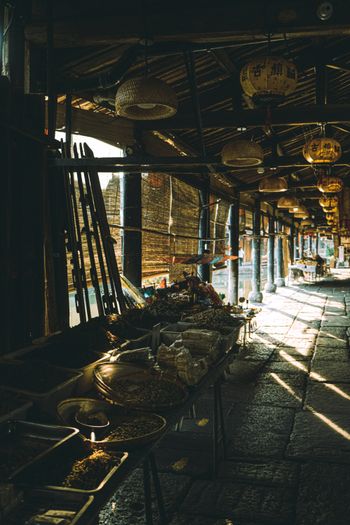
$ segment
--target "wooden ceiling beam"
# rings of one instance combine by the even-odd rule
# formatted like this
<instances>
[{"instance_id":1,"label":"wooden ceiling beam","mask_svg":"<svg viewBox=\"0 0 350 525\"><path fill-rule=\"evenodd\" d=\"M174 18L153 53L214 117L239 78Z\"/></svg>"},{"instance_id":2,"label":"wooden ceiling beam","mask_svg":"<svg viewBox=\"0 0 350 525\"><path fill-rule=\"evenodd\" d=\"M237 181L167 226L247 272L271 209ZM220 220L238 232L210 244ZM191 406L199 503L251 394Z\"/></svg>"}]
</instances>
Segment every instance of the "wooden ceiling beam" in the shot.
<instances>
[{"instance_id":1,"label":"wooden ceiling beam","mask_svg":"<svg viewBox=\"0 0 350 525\"><path fill-rule=\"evenodd\" d=\"M320 123L338 124L345 123L350 123L350 104L344 105L318 105L302 107L284 107L271 109L269 116L269 123L274 126L292 126L317 125ZM251 110L233 111L219 111L203 114L203 129L209 129L233 128L248 127L262 127L266 126L267 114L266 109L249 109ZM175 117L158 121L149 121L138 124L142 129L155 130L178 130L195 129L195 124L192 116L179 114Z\"/></svg>"},{"instance_id":2,"label":"wooden ceiling beam","mask_svg":"<svg viewBox=\"0 0 350 525\"><path fill-rule=\"evenodd\" d=\"M319 20L316 14L317 4L303 0L282 0L265 2L262 8L261 0L245 0L244 2L230 3L219 2L215 5L204 4L200 2L182 2L183 6L180 8L178 3L166 8L150 4L147 14L147 31L156 41L185 40L195 42L218 42L233 39L243 42L265 37L268 32L276 36L285 35L289 38L319 36L338 36L350 34L350 14L347 0L338 0L333 17L326 23ZM88 9L78 15L70 5L75 3L61 2L54 22L55 28L55 47L77 47L96 45L110 45L116 43L136 44L145 31L145 23L139 8L139 2L131 2L122 5L114 2L108 8ZM25 29L26 38L32 43L46 45L46 25L44 19L28 24Z\"/></svg>"}]
</instances>

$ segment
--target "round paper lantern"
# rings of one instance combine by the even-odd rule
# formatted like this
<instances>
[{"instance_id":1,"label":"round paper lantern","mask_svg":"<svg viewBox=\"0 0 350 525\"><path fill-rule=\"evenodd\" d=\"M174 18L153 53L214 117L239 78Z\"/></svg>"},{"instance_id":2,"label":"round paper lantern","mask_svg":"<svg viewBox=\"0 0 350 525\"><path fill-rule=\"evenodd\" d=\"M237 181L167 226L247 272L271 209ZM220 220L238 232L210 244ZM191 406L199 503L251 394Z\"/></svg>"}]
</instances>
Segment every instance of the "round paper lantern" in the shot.
<instances>
[{"instance_id":1,"label":"round paper lantern","mask_svg":"<svg viewBox=\"0 0 350 525\"><path fill-rule=\"evenodd\" d=\"M132 120L154 120L167 118L176 114L178 105L176 94L172 88L160 79L149 77L139 77L130 79L123 83L118 90L116 95L115 104L116 112L118 116L125 117Z\"/></svg>"},{"instance_id":2,"label":"round paper lantern","mask_svg":"<svg viewBox=\"0 0 350 525\"><path fill-rule=\"evenodd\" d=\"M286 209L295 209L296 212L300 205L300 204L297 198L296 198L292 196L288 196L284 197L281 197L277 202L277 208Z\"/></svg>"},{"instance_id":3,"label":"round paper lantern","mask_svg":"<svg viewBox=\"0 0 350 525\"><path fill-rule=\"evenodd\" d=\"M330 175L323 175L318 178L317 185L317 187L321 192L326 193L337 193L341 191L343 187L343 181L339 177Z\"/></svg>"},{"instance_id":4,"label":"round paper lantern","mask_svg":"<svg viewBox=\"0 0 350 525\"><path fill-rule=\"evenodd\" d=\"M331 208L332 209L337 207L338 205L339 200L337 196L332 196L324 195L319 199L319 203L322 208L323 208L326 212L328 208Z\"/></svg>"},{"instance_id":5,"label":"round paper lantern","mask_svg":"<svg viewBox=\"0 0 350 525\"><path fill-rule=\"evenodd\" d=\"M242 88L245 94L252 98L256 102L262 104L267 104L277 101L290 94L295 90L297 83L297 69L293 62L289 61L282 57L272 56L258 57L253 59L243 67L240 73L240 80Z\"/></svg>"},{"instance_id":6,"label":"round paper lantern","mask_svg":"<svg viewBox=\"0 0 350 525\"><path fill-rule=\"evenodd\" d=\"M283 192L288 190L288 185L286 180L282 177L275 178L269 177L268 177L259 182L259 192L274 193Z\"/></svg>"},{"instance_id":7,"label":"round paper lantern","mask_svg":"<svg viewBox=\"0 0 350 525\"><path fill-rule=\"evenodd\" d=\"M303 152L304 157L309 163L314 164L330 164L335 162L340 159L342 153L341 146L337 140L331 138L321 137L317 137L310 140L304 145Z\"/></svg>"},{"instance_id":8,"label":"round paper lantern","mask_svg":"<svg viewBox=\"0 0 350 525\"><path fill-rule=\"evenodd\" d=\"M223 147L221 155L222 159L222 163L228 166L240 167L241 166L255 166L260 165L263 161L264 155L262 147L258 144L254 142L247 140L235 140L228 143Z\"/></svg>"}]
</instances>

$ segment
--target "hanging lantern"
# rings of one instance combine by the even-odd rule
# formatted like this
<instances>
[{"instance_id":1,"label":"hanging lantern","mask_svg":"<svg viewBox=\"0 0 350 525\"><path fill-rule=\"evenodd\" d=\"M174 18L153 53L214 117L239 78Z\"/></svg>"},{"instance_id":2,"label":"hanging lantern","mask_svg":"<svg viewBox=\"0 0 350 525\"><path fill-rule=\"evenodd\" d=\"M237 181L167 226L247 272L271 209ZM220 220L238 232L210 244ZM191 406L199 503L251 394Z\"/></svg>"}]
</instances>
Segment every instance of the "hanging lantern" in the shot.
<instances>
[{"instance_id":1,"label":"hanging lantern","mask_svg":"<svg viewBox=\"0 0 350 525\"><path fill-rule=\"evenodd\" d=\"M343 187L343 181L339 177L330 175L321 175L318 179L317 183L317 187L321 192L326 193L337 193L341 191Z\"/></svg>"},{"instance_id":2,"label":"hanging lantern","mask_svg":"<svg viewBox=\"0 0 350 525\"><path fill-rule=\"evenodd\" d=\"M317 137L310 140L304 145L303 152L304 157L309 163L314 164L330 164L335 162L340 159L342 152L340 143L336 140L331 138L323 137Z\"/></svg>"},{"instance_id":3,"label":"hanging lantern","mask_svg":"<svg viewBox=\"0 0 350 525\"><path fill-rule=\"evenodd\" d=\"M304 219L306 220L302 220L301 225L303 227L311 226L312 225L312 221L309 219Z\"/></svg>"},{"instance_id":4,"label":"hanging lantern","mask_svg":"<svg viewBox=\"0 0 350 525\"><path fill-rule=\"evenodd\" d=\"M299 214L304 215L308 215L308 212L305 206L299 203L298 206L293 207L288 209L289 213L293 213L295 217Z\"/></svg>"},{"instance_id":5,"label":"hanging lantern","mask_svg":"<svg viewBox=\"0 0 350 525\"><path fill-rule=\"evenodd\" d=\"M259 192L274 193L283 192L288 190L288 185L286 180L282 177L275 178L269 177L266 178L260 181L259 186Z\"/></svg>"},{"instance_id":6,"label":"hanging lantern","mask_svg":"<svg viewBox=\"0 0 350 525\"><path fill-rule=\"evenodd\" d=\"M297 69L293 62L289 61L282 57L272 56L266 56L264 57L258 57L253 59L243 67L240 73L240 80L242 88L245 94L252 98L257 104L269 104L272 102L276 102L292 93L295 89L297 84Z\"/></svg>"},{"instance_id":7,"label":"hanging lantern","mask_svg":"<svg viewBox=\"0 0 350 525\"><path fill-rule=\"evenodd\" d=\"M258 144L248 140L235 140L228 143L223 147L221 154L223 165L238 167L243 166L255 166L260 165L263 161L264 155L262 147Z\"/></svg>"},{"instance_id":8,"label":"hanging lantern","mask_svg":"<svg viewBox=\"0 0 350 525\"><path fill-rule=\"evenodd\" d=\"M335 220L335 217L333 213L326 213L326 220Z\"/></svg>"},{"instance_id":9,"label":"hanging lantern","mask_svg":"<svg viewBox=\"0 0 350 525\"><path fill-rule=\"evenodd\" d=\"M154 120L168 118L176 114L178 105L176 94L172 88L160 79L149 77L139 77L130 79L123 83L118 90L116 95L115 104L116 112L118 116L125 117L134 120Z\"/></svg>"},{"instance_id":10,"label":"hanging lantern","mask_svg":"<svg viewBox=\"0 0 350 525\"><path fill-rule=\"evenodd\" d=\"M323 195L319 200L319 203L322 208L330 207L332 208L337 207L339 201L338 196L334 195L336 196Z\"/></svg>"},{"instance_id":11,"label":"hanging lantern","mask_svg":"<svg viewBox=\"0 0 350 525\"><path fill-rule=\"evenodd\" d=\"M300 204L297 198L296 198L292 196L284 196L286 197L281 197L277 202L277 208L288 209L295 209L296 212L300 205Z\"/></svg>"},{"instance_id":12,"label":"hanging lantern","mask_svg":"<svg viewBox=\"0 0 350 525\"><path fill-rule=\"evenodd\" d=\"M299 219L307 219L308 215L308 213L304 214L306 213L295 213L294 216L294 218Z\"/></svg>"}]
</instances>

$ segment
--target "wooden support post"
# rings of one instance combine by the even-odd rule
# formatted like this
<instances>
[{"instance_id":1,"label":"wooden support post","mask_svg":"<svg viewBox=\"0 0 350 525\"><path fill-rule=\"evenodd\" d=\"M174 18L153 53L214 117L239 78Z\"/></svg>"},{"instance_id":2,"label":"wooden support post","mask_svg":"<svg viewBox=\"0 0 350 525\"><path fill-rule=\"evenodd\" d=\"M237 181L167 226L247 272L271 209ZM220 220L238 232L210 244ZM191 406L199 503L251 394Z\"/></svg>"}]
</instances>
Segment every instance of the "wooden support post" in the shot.
<instances>
[{"instance_id":1,"label":"wooden support post","mask_svg":"<svg viewBox=\"0 0 350 525\"><path fill-rule=\"evenodd\" d=\"M269 218L269 225L268 223L269 231L269 235L267 249L267 258L268 256L267 265L267 282L264 289L266 292L273 293L276 291L276 285L274 282L274 259L275 237L275 218L272 214Z\"/></svg>"},{"instance_id":2,"label":"wooden support post","mask_svg":"<svg viewBox=\"0 0 350 525\"><path fill-rule=\"evenodd\" d=\"M261 241L260 237L261 223L261 214L260 201L256 198L255 205L253 215L253 228L252 251L252 289L249 295L249 300L255 302L262 302L263 298L263 295L261 291Z\"/></svg>"},{"instance_id":3,"label":"wooden support post","mask_svg":"<svg viewBox=\"0 0 350 525\"><path fill-rule=\"evenodd\" d=\"M239 193L237 193L237 198L234 203L230 205L229 216L229 237L230 255L237 256L237 259L228 261L228 301L232 304L238 304L239 275L239 261L238 257L239 247Z\"/></svg>"},{"instance_id":4,"label":"wooden support post","mask_svg":"<svg viewBox=\"0 0 350 525\"><path fill-rule=\"evenodd\" d=\"M208 247L206 239L210 238L210 209L209 205L210 195L210 188L208 183L207 188L199 191L201 208L199 222L199 236L201 239L199 242L199 254L207 253ZM205 282L210 282L210 268L209 264L202 264L198 266L198 273L201 280Z\"/></svg>"},{"instance_id":5,"label":"wooden support post","mask_svg":"<svg viewBox=\"0 0 350 525\"><path fill-rule=\"evenodd\" d=\"M283 240L281 235L278 235L277 240L277 276L276 283L277 287L281 287L285 286L284 266L283 255ZM282 225L281 221L278 221L278 233L282 233Z\"/></svg>"},{"instance_id":6,"label":"wooden support post","mask_svg":"<svg viewBox=\"0 0 350 525\"><path fill-rule=\"evenodd\" d=\"M140 287L142 283L142 234L140 230L142 226L141 203L141 174L123 174L121 181L121 216L123 228L131 227L139 230L135 231L122 230L122 263L123 273L135 286Z\"/></svg>"}]
</instances>

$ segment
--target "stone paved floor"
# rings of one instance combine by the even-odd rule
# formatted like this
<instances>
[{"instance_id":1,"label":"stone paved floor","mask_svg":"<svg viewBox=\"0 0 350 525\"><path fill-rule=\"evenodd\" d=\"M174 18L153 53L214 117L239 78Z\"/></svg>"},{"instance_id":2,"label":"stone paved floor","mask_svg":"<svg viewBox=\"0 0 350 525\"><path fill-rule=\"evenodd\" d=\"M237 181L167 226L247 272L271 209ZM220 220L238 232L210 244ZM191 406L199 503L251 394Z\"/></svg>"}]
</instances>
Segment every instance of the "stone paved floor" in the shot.
<instances>
[{"instance_id":1,"label":"stone paved floor","mask_svg":"<svg viewBox=\"0 0 350 525\"><path fill-rule=\"evenodd\" d=\"M350 525L350 367L347 330L350 325L350 272L343 270L335 272L333 280L312 285L307 284L279 289L276 295L266 295L263 311L258 315L258 329L246 351L241 353L223 387L226 423L229 439L227 460L221 462L217 479L211 480L210 468L211 391L206 392L197 404L197 420L185 420L182 433L174 432L165 438L157 454L163 490L171 525ZM101 513L100 525L136 525L144 523L141 472L135 472Z\"/></svg>"}]
</instances>

